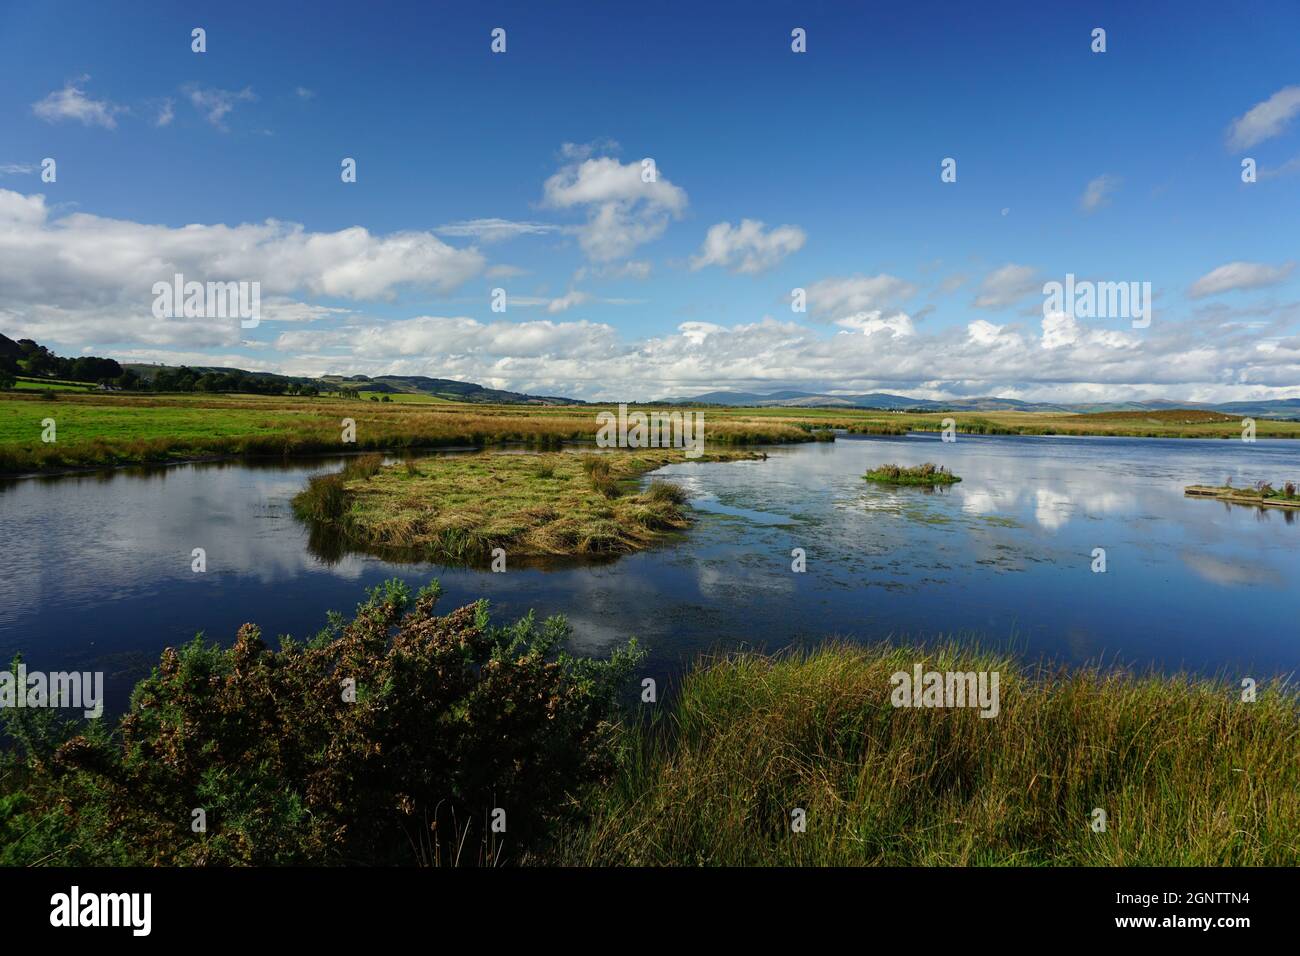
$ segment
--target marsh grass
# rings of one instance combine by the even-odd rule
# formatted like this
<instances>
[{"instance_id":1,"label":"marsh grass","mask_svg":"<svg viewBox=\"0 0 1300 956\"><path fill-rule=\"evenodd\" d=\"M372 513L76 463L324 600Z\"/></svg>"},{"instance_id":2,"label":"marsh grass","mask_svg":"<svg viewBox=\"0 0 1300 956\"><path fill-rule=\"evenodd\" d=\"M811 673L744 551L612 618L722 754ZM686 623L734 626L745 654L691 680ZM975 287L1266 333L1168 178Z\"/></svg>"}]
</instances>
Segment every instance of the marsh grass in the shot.
<instances>
[{"instance_id":1,"label":"marsh grass","mask_svg":"<svg viewBox=\"0 0 1300 956\"><path fill-rule=\"evenodd\" d=\"M1295 483L1290 481L1284 482L1281 488L1275 488L1270 482L1260 481L1255 486L1234 487L1231 483L1221 486L1209 486L1193 485L1185 488L1185 495L1193 497L1206 497L1236 503L1279 506L1284 507L1300 507L1300 497Z\"/></svg>"},{"instance_id":2,"label":"marsh grass","mask_svg":"<svg viewBox=\"0 0 1300 956\"><path fill-rule=\"evenodd\" d=\"M386 403L319 397L184 394L58 393L58 442L41 442L41 422L51 410L35 392L0 392L0 474L7 474L224 457L252 457L339 452L341 419L355 420L357 448L394 452L414 448L479 447L516 443L539 449L557 449L566 443L595 441L601 406L500 406L398 401ZM708 447L814 441L819 433L838 428L851 433L903 435L910 431L939 431L949 416L962 433L1046 435L1058 434L1241 438L1241 419L1182 410L1125 416L1018 412L891 413L872 410L707 407ZM1257 437L1300 438L1300 422L1257 420Z\"/></svg>"},{"instance_id":3,"label":"marsh grass","mask_svg":"<svg viewBox=\"0 0 1300 956\"><path fill-rule=\"evenodd\" d=\"M931 462L920 465L909 467L888 464L879 466L869 471L863 476L865 480L886 484L930 486L949 485L961 481L961 478L953 474L944 466L937 466Z\"/></svg>"},{"instance_id":4,"label":"marsh grass","mask_svg":"<svg viewBox=\"0 0 1300 956\"><path fill-rule=\"evenodd\" d=\"M669 463L688 461L682 452L670 450L631 450L600 454L515 454L491 453L423 459L414 475L407 467L383 466L365 458L354 461L341 473L313 478L293 502L295 513L319 531L330 530L351 548L383 554L403 552L430 559L472 563L486 560L494 548L504 548L512 558L572 557L622 554L648 546L663 533L686 527L689 522L688 496L681 487L658 479L639 493L634 485L639 476ZM696 461L755 458L751 452L726 452L704 456Z\"/></svg>"},{"instance_id":5,"label":"marsh grass","mask_svg":"<svg viewBox=\"0 0 1300 956\"><path fill-rule=\"evenodd\" d=\"M33 392L0 392L0 474L102 467L131 463L164 462L220 457L280 456L370 449L398 452L406 449L519 445L550 451L571 443L592 443L597 438L599 406L497 406L400 402L385 403L322 397L312 399L245 395L60 393L57 443L41 442L42 421L51 412ZM750 416L736 409L709 415L708 446L811 441L808 431L794 423ZM341 445L341 419L352 418L356 426L356 446Z\"/></svg>"},{"instance_id":6,"label":"marsh grass","mask_svg":"<svg viewBox=\"0 0 1300 956\"><path fill-rule=\"evenodd\" d=\"M1243 703L1235 683L1178 676L1137 676L1122 670L1026 668L1007 657L949 646L935 648L836 645L775 657L740 652L703 660L688 674L665 719L626 728L620 771L612 784L585 794L589 823L566 831L548 862L582 865L1294 865L1300 858L1300 712L1293 688L1262 684L1257 702ZM921 661L926 670L999 671L1001 713L987 720L974 709L896 708L890 704L890 676ZM791 832L791 810L807 810L807 832ZM1107 811L1106 832L1090 829L1094 807Z\"/></svg>"}]
</instances>

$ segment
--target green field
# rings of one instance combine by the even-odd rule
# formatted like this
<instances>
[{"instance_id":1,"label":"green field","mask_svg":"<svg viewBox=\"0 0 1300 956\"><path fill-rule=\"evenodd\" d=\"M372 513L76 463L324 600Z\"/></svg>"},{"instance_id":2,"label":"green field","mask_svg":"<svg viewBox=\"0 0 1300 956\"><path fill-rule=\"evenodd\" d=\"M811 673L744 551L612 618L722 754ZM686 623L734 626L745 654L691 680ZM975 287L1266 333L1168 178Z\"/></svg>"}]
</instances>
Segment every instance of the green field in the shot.
<instances>
[{"instance_id":1,"label":"green field","mask_svg":"<svg viewBox=\"0 0 1300 956\"><path fill-rule=\"evenodd\" d=\"M510 442L548 443L593 440L599 427L595 415L611 406L552 406L467 404L398 398L388 403L324 396L314 398L194 393L172 394L79 392L73 388L40 394L27 389L0 393L0 475L218 457L420 447L479 446ZM1144 414L1078 415L1015 412L902 414L851 410L705 407L707 442L725 444L798 442L832 437L827 428L866 434L905 434L908 430L938 432L951 417L958 432L978 434L1097 435L1241 439L1240 419L1197 412ZM1257 420L1258 438L1300 438L1300 422ZM342 443L344 418L356 420L356 444ZM43 420L55 420L57 442L42 443Z\"/></svg>"},{"instance_id":2,"label":"green field","mask_svg":"<svg viewBox=\"0 0 1300 956\"><path fill-rule=\"evenodd\" d=\"M383 401L386 396L391 403L436 404L457 404L451 400L437 396L421 393L379 392L371 391L360 391L359 393L362 399Z\"/></svg>"},{"instance_id":3,"label":"green field","mask_svg":"<svg viewBox=\"0 0 1300 956\"><path fill-rule=\"evenodd\" d=\"M15 390L24 391L60 391L87 392L95 390L93 386L81 383L44 379L38 379L23 377L18 377L14 385Z\"/></svg>"}]
</instances>

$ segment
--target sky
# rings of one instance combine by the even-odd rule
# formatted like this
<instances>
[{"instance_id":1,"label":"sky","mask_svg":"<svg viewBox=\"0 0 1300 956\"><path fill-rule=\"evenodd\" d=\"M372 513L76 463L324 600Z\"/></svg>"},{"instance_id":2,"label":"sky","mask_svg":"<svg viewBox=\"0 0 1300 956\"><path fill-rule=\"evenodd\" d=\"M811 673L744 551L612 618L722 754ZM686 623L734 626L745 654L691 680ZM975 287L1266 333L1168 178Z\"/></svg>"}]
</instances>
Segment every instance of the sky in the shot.
<instances>
[{"instance_id":1,"label":"sky","mask_svg":"<svg viewBox=\"0 0 1300 956\"><path fill-rule=\"evenodd\" d=\"M0 3L0 333L34 339L62 354L307 374L425 375L587 400L645 400L715 391L889 392L928 399L995 395L1034 401L1235 400L1300 397L1300 3L1023 3L697 2L397 3ZM188 281L259 283L261 309L256 326L232 317L157 317L154 284L179 273ZM1146 316L1049 304L1044 285L1067 280L1150 289ZM505 52L493 52L493 30L504 30ZM344 182L344 160L355 160L355 182Z\"/></svg>"}]
</instances>

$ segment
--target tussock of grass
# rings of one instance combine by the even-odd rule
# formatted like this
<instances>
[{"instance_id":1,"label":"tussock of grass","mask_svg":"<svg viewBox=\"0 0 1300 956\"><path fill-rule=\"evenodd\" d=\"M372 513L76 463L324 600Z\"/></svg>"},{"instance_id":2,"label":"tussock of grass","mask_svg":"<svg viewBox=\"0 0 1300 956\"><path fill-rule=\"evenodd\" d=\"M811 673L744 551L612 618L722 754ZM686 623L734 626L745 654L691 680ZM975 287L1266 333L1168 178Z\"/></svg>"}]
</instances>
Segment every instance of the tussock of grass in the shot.
<instances>
[{"instance_id":1,"label":"tussock of grass","mask_svg":"<svg viewBox=\"0 0 1300 956\"><path fill-rule=\"evenodd\" d=\"M1244 703L1233 683L1176 677L1137 677L1123 672L1030 670L1004 657L950 647L927 649L884 647L832 646L776 659L742 652L703 663L689 674L666 720L627 731L621 769L615 783L587 793L588 825L566 832L552 862L598 865L1294 865L1300 856L1300 711L1293 693L1262 685L1256 703ZM1001 713L987 720L974 709L896 708L890 704L890 675L921 662L926 670L999 671ZM791 810L806 810L806 832L791 832ZM1107 831L1091 830L1094 807L1107 811Z\"/></svg>"},{"instance_id":2,"label":"tussock of grass","mask_svg":"<svg viewBox=\"0 0 1300 956\"><path fill-rule=\"evenodd\" d=\"M423 459L415 470L359 459L341 473L313 478L293 502L296 515L336 531L355 549L381 551L409 550L436 560L482 561L500 546L511 557L570 556L620 554L644 548L660 534L689 524L686 491L668 482L655 481L643 492L635 494L634 479L667 463L690 460L676 450L630 450L603 454L546 453L534 455L492 453ZM756 457L749 453L726 452L694 460L725 460Z\"/></svg>"},{"instance_id":3,"label":"tussock of grass","mask_svg":"<svg viewBox=\"0 0 1300 956\"><path fill-rule=\"evenodd\" d=\"M1185 488L1185 495L1195 497L1207 497L1230 502L1295 508L1300 506L1300 492L1295 482L1285 482L1281 488L1274 488L1271 483L1261 481L1256 486L1235 487L1230 484L1221 486L1209 486L1193 485Z\"/></svg>"},{"instance_id":4,"label":"tussock of grass","mask_svg":"<svg viewBox=\"0 0 1300 956\"><path fill-rule=\"evenodd\" d=\"M960 477L954 475L945 466L937 466L932 463L926 463L921 465L909 467L890 464L879 466L867 472L863 477L867 480L884 484L935 486L952 484L961 481Z\"/></svg>"}]
</instances>

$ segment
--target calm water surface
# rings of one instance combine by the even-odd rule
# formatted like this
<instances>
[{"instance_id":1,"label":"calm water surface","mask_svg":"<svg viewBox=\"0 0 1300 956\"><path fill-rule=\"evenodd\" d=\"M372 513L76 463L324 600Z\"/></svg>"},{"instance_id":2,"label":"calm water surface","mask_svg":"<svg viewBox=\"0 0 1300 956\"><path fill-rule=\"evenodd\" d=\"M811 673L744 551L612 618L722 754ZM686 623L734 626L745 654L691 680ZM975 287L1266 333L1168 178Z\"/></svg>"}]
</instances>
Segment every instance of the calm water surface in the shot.
<instances>
[{"instance_id":1,"label":"calm water surface","mask_svg":"<svg viewBox=\"0 0 1300 956\"><path fill-rule=\"evenodd\" d=\"M962 436L949 445L927 435L769 448L767 461L675 465L660 472L689 487L700 515L692 529L659 547L609 563L506 572L386 562L363 554L329 560L314 554L288 503L310 475L338 469L338 460L196 465L0 483L0 655L22 650L32 668L105 670L110 710L121 709L131 686L156 660L161 649L202 633L228 643L241 623L253 620L273 643L275 634L310 635L323 625L326 609L351 610L367 587L395 575L417 585L437 576L445 587L443 610L486 596L502 620L535 611L569 617L578 649L597 652L634 635L652 652L649 673L670 677L699 650L747 645L773 649L837 636L856 640L951 635L1070 663L1105 657L1136 665L1242 675L1276 674L1300 669L1300 515L1183 498L1186 484L1300 480L1300 442ZM861 474L875 464L945 463L965 480L948 490L890 489L863 482ZM1091 573L1092 550L1106 548L1108 573ZM208 573L190 571L194 547L206 548ZM791 572L793 548L806 551L807 573Z\"/></svg>"}]
</instances>

